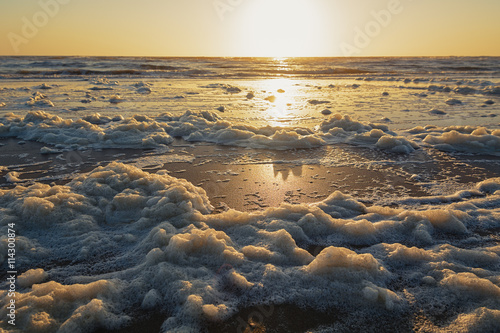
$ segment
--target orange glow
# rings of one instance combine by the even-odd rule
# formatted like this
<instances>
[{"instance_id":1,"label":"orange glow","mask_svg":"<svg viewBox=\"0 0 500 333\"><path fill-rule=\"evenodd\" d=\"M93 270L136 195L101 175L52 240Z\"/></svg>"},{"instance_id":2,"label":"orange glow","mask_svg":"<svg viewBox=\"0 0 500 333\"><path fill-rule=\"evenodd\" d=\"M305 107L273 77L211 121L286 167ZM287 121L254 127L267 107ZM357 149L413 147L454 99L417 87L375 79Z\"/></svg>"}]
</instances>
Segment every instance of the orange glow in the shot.
<instances>
[{"instance_id":1,"label":"orange glow","mask_svg":"<svg viewBox=\"0 0 500 333\"><path fill-rule=\"evenodd\" d=\"M352 1L330 0L205 0L175 1L151 0L140 1L128 0L86 1L45 0L41 1L4 1L0 15L0 55L69 55L138 56L265 56L273 57L329 56L500 56L500 44L496 42L500 29L497 16L500 11L500 2L496 0L463 1L449 0L366 0ZM392 10L390 17L384 14Z\"/></svg>"}]
</instances>

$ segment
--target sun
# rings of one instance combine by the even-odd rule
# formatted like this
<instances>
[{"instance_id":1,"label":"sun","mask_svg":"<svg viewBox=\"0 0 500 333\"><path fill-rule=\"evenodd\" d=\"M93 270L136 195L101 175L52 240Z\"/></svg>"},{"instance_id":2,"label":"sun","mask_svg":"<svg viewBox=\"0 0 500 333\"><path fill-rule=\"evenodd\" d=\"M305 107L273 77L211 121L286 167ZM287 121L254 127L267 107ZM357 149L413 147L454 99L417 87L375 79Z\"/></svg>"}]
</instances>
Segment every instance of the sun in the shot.
<instances>
[{"instance_id":1,"label":"sun","mask_svg":"<svg viewBox=\"0 0 500 333\"><path fill-rule=\"evenodd\" d=\"M324 45L324 25L322 21L323 14L315 1L305 0L253 0L245 4L245 13L239 23L240 27L241 47L247 56L278 57L300 57L317 56L323 53Z\"/></svg>"}]
</instances>

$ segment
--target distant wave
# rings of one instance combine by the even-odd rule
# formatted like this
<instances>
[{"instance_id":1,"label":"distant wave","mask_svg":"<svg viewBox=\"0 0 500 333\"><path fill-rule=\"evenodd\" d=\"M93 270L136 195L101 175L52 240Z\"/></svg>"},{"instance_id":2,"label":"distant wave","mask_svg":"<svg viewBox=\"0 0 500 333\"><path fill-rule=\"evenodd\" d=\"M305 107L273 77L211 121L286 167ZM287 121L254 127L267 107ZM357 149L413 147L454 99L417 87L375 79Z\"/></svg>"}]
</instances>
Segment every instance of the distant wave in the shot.
<instances>
[{"instance_id":1,"label":"distant wave","mask_svg":"<svg viewBox=\"0 0 500 333\"><path fill-rule=\"evenodd\" d=\"M20 70L16 72L16 74L25 75L41 75L45 76L64 75L104 75L102 76L111 75L140 75L144 72L130 69L113 70L105 71L94 70L78 69L68 69L66 70L55 70L51 71L35 70Z\"/></svg>"},{"instance_id":2,"label":"distant wave","mask_svg":"<svg viewBox=\"0 0 500 333\"><path fill-rule=\"evenodd\" d=\"M141 63L140 68L148 70L152 70L169 71L177 71L190 69L187 67L182 67L166 65L160 65L146 64L142 64Z\"/></svg>"},{"instance_id":3,"label":"distant wave","mask_svg":"<svg viewBox=\"0 0 500 333\"><path fill-rule=\"evenodd\" d=\"M456 71L472 72L475 71L488 71L492 69L490 68L481 67L475 66L450 66L441 68L445 70Z\"/></svg>"},{"instance_id":4,"label":"distant wave","mask_svg":"<svg viewBox=\"0 0 500 333\"><path fill-rule=\"evenodd\" d=\"M426 75L462 75L475 74L486 75L491 78L498 77L500 65L500 57L485 57L481 58L465 57L421 58L417 57L367 58L293 58L285 59L263 58L197 58L107 57L6 57L0 57L0 76L11 78L66 76L134 76L176 78L251 78L288 77L323 78L343 76Z\"/></svg>"},{"instance_id":5,"label":"distant wave","mask_svg":"<svg viewBox=\"0 0 500 333\"><path fill-rule=\"evenodd\" d=\"M79 76L92 75L109 76L132 75L159 76L165 75L168 76L185 76L189 77L198 76L229 77L253 77L282 75L299 76L319 76L342 75L365 74L376 73L372 71L348 68L337 68L317 70L282 70L270 69L228 72L222 73L218 73L214 71L202 69L192 69L185 67L146 65L141 65L142 70L130 69L96 70L92 69L80 69L76 68L72 69L47 70L37 69L32 70L24 69L16 71L15 74L26 76Z\"/></svg>"},{"instance_id":6,"label":"distant wave","mask_svg":"<svg viewBox=\"0 0 500 333\"><path fill-rule=\"evenodd\" d=\"M278 74L301 75L323 75L356 74L367 74L376 73L376 71L372 70L359 69L355 68L325 68L327 69L303 70L262 70L261 72L272 74Z\"/></svg>"}]
</instances>

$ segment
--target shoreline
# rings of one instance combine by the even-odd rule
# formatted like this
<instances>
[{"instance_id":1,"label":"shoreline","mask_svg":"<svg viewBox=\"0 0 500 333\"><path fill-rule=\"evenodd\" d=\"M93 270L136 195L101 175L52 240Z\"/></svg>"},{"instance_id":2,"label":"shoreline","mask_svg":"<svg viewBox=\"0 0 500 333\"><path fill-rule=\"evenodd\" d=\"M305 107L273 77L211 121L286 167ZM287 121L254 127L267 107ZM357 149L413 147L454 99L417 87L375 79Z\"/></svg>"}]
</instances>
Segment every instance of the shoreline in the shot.
<instances>
[{"instance_id":1,"label":"shoreline","mask_svg":"<svg viewBox=\"0 0 500 333\"><path fill-rule=\"evenodd\" d=\"M294 150L292 154L280 151L238 148L208 144L195 145L178 139L168 152L159 153L155 150L123 149L106 149L79 151L70 151L46 155L40 154L40 148L47 145L28 141L20 145L20 139L0 139L0 157L6 170L0 171L0 188L12 188L19 184L30 184L34 181L63 185L78 175L115 161L138 166L145 171L155 173L164 169L173 177L184 179L205 190L216 212L232 209L240 211L254 211L278 206L282 203L296 204L319 202L336 191L353 196L367 205L376 204L394 205L394 201L406 197L427 197L452 194L461 187L466 188L487 178L500 177L500 157L478 155L474 156L457 154L452 157L435 150L419 151L409 156L374 151L369 148L346 146L326 147ZM20 182L8 183L5 177L11 171L19 173ZM369 156L369 162L355 161L357 156ZM334 160L328 160L326 156L336 156Z\"/></svg>"}]
</instances>

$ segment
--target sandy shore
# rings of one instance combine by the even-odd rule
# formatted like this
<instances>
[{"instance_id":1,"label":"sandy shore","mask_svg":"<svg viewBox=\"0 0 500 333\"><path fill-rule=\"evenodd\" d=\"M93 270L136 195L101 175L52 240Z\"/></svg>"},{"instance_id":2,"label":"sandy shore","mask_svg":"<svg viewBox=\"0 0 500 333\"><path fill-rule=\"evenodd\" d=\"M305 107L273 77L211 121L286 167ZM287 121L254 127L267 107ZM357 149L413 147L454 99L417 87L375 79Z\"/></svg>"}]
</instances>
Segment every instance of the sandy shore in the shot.
<instances>
[{"instance_id":1,"label":"sandy shore","mask_svg":"<svg viewBox=\"0 0 500 333\"><path fill-rule=\"evenodd\" d=\"M26 142L15 139L1 139L0 157L5 168L0 174L0 186L12 188L18 184L29 184L35 181L47 183L64 184L79 174L115 161L136 165L149 172L165 170L172 176L185 179L206 191L217 213L230 208L242 211L252 211L278 206L282 203L304 203L321 201L336 190L352 195L368 205L375 204L393 205L392 201L406 196L420 197L451 194L483 179L500 176L500 157L457 155L453 157L434 150L420 151L410 156L387 153L366 148L347 146L325 147L287 151L274 151L218 146L209 144L193 145L179 139L167 153L152 150L114 149L76 151L66 151L59 154L40 154L40 150L44 145L34 142ZM8 182L6 175L12 172L18 172L19 182ZM175 162L163 163L165 159Z\"/></svg>"},{"instance_id":2,"label":"sandy shore","mask_svg":"<svg viewBox=\"0 0 500 333\"><path fill-rule=\"evenodd\" d=\"M2 92L6 105L2 110L1 132L12 137L0 139L0 184L3 215L18 224L24 248L31 250L19 256L21 270L36 276L19 291L25 302L32 302L32 290L46 286L70 293L79 287L108 291L103 308L90 310L89 318L98 318L106 309L120 316L115 331L98 330L108 324L90 322L97 332L157 332L162 327L194 327L214 332L304 332L310 330L367 331L406 332L437 327L453 330L458 315L479 318L485 306L491 314L498 308L489 297L498 287L498 230L499 202L500 174L500 133L496 119L500 105L498 97L487 95L493 87L469 80L475 92L471 94L455 80L387 80L383 77L371 80L232 80L220 85L207 80L152 80L141 86L151 88L148 94L139 93L137 81L128 78L117 84L106 81L55 80L44 98L35 91L42 82L16 82ZM61 323L94 301L96 295L89 292L71 304L71 312L58 316L66 304L58 303L58 308L25 307L25 316L46 310ZM44 105L27 105L27 98ZM432 305L441 301L443 310Z\"/></svg>"}]
</instances>

